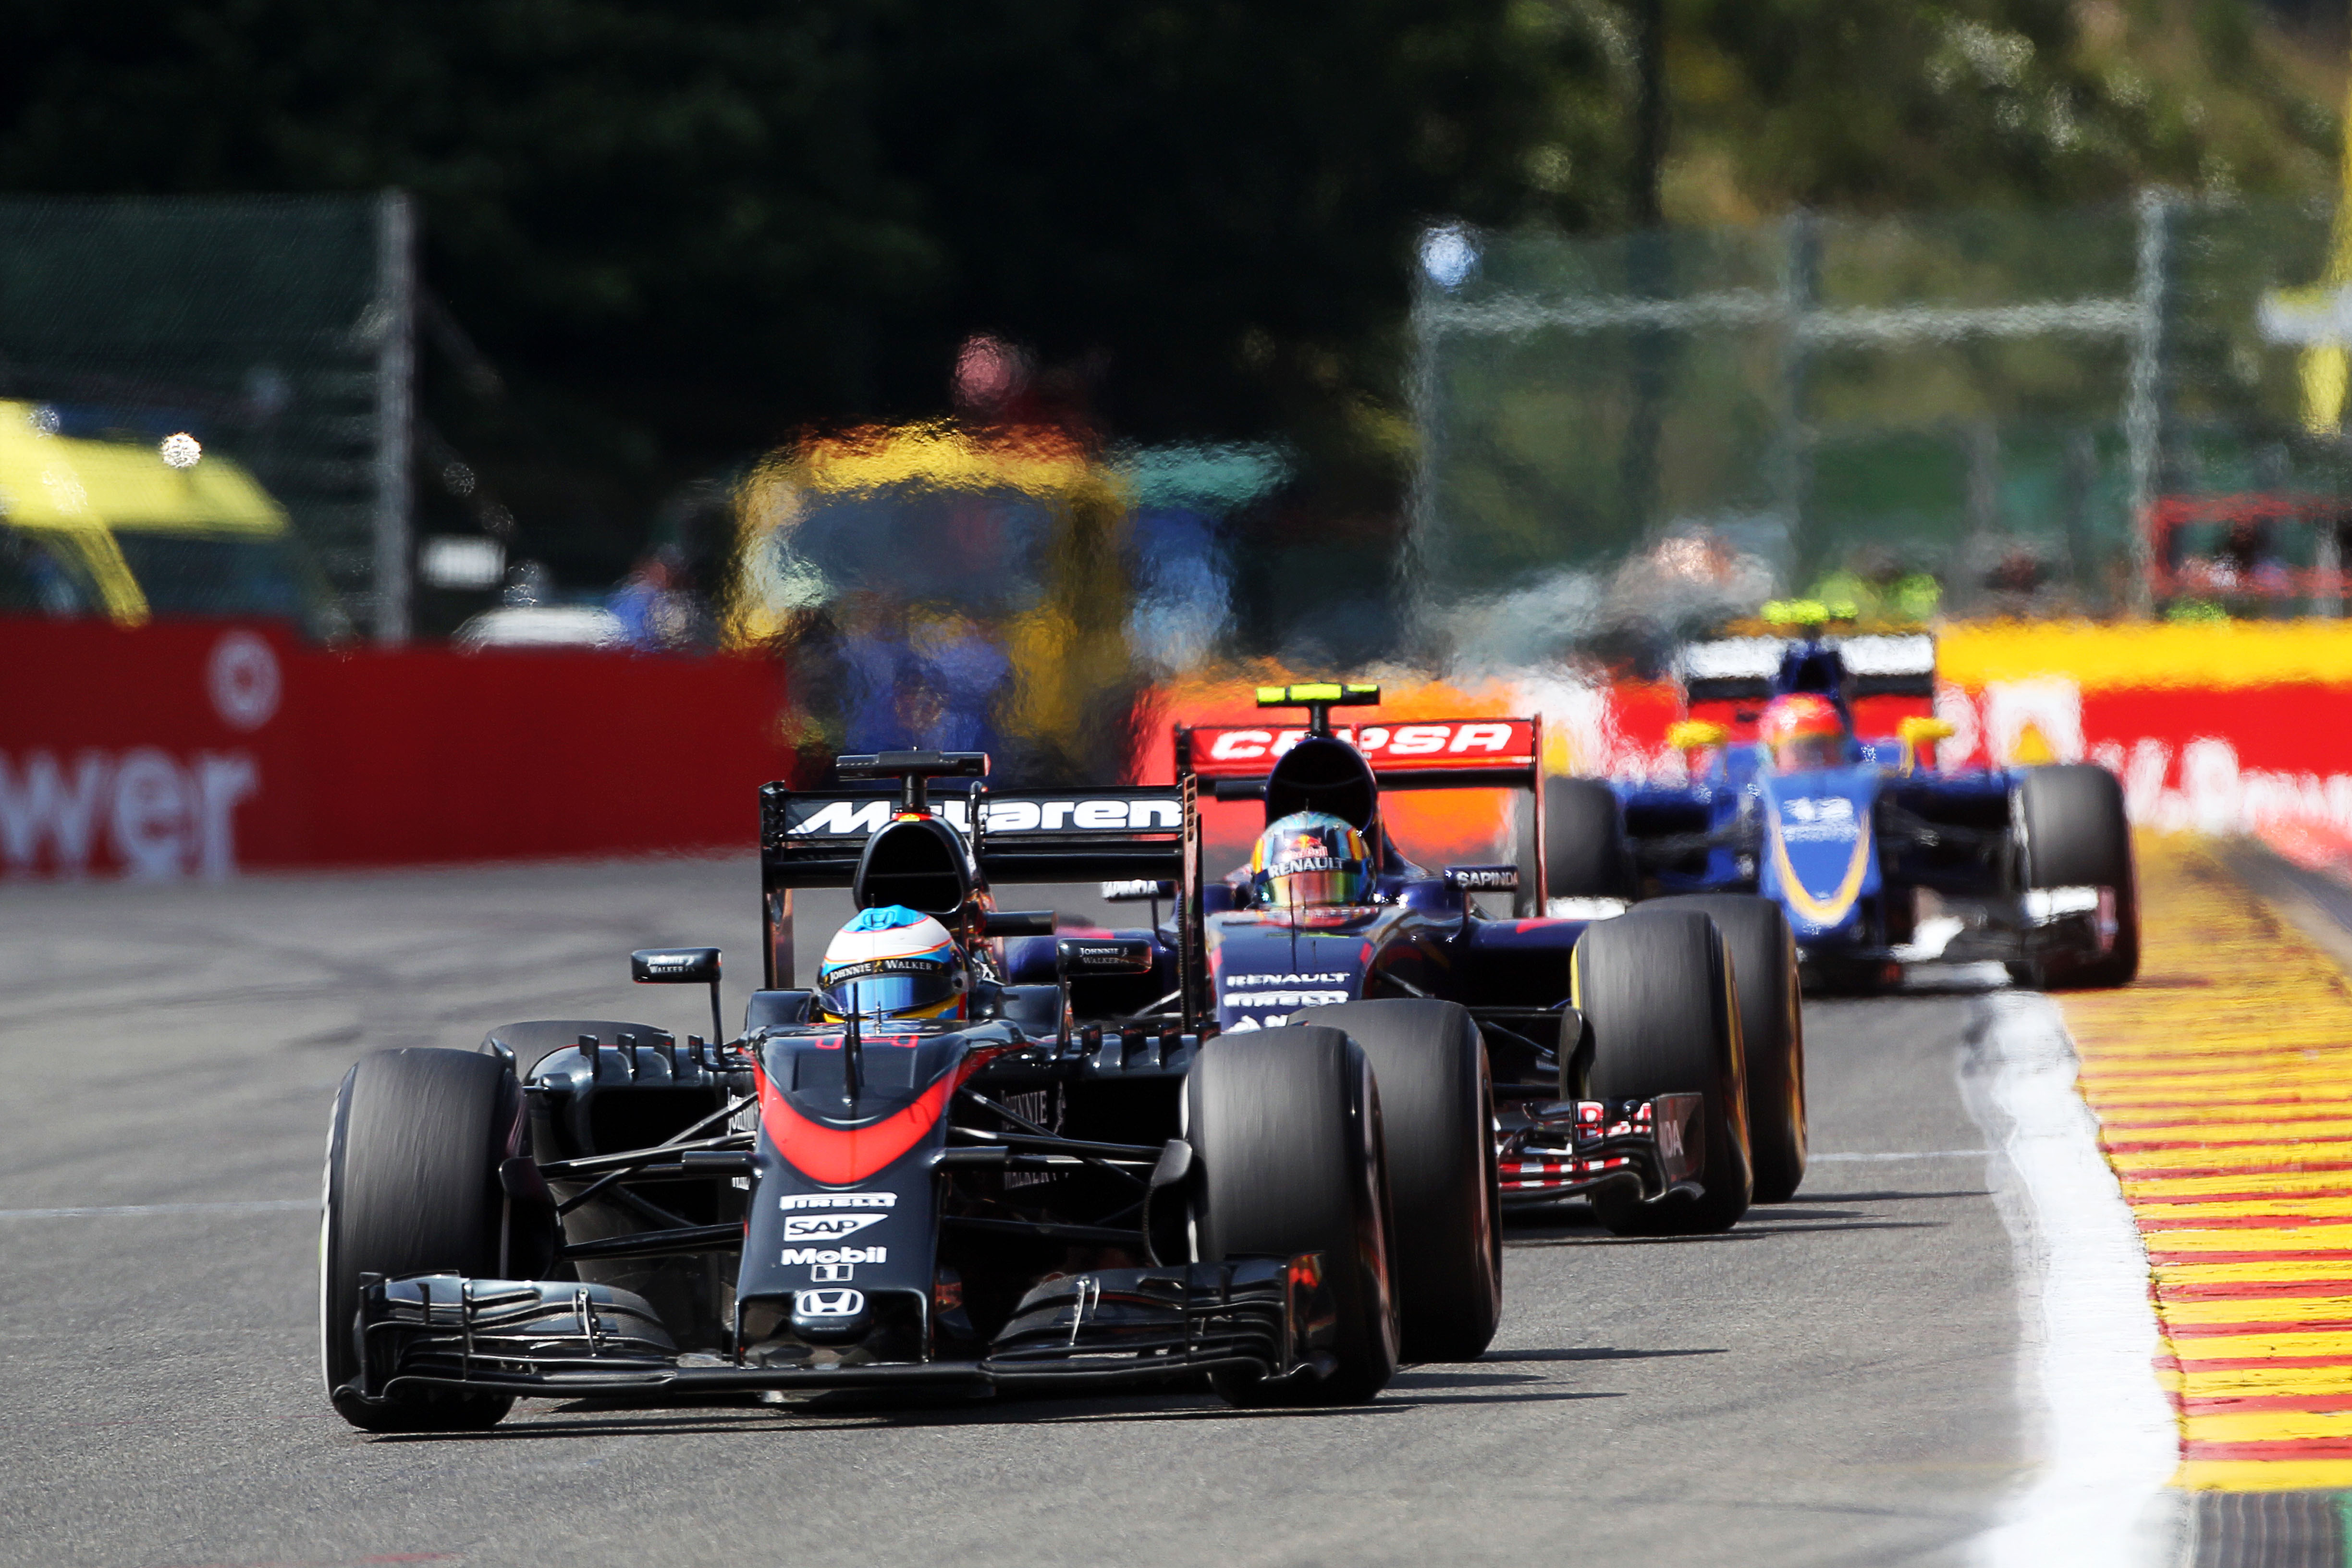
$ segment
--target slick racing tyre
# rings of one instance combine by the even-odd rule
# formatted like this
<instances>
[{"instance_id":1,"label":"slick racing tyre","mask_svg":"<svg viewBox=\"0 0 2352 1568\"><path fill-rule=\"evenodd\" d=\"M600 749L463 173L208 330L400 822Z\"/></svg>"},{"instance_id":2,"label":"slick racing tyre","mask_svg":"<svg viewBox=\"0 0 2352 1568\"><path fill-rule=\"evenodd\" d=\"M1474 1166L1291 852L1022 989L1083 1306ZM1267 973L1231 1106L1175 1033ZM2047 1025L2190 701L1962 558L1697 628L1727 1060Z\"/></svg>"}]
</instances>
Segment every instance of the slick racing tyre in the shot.
<instances>
[{"instance_id":1,"label":"slick racing tyre","mask_svg":"<svg viewBox=\"0 0 2352 1568\"><path fill-rule=\"evenodd\" d=\"M1343 1029L1369 1057L1379 1092L1391 1194L1391 1246L1402 1332L1401 1357L1406 1363L1472 1362L1479 1358L1496 1331L1501 1302L1501 1233L1491 1079L1482 1037L1467 1011L1453 1002L1421 999L1364 1001L1306 1009L1293 1022Z\"/></svg>"},{"instance_id":2,"label":"slick racing tyre","mask_svg":"<svg viewBox=\"0 0 2352 1568\"><path fill-rule=\"evenodd\" d=\"M1590 779L1551 778L1544 781L1545 899L1608 899L1631 900L1638 896L1638 881L1627 841L1620 803L1607 784Z\"/></svg>"},{"instance_id":3,"label":"slick racing tyre","mask_svg":"<svg viewBox=\"0 0 2352 1568\"><path fill-rule=\"evenodd\" d=\"M514 1151L520 1131L521 1095L502 1060L490 1054L409 1047L364 1056L345 1076L334 1104L327 1148L320 1250L320 1318L324 1379L334 1407L352 1425L372 1431L470 1430L494 1426L511 1408L512 1397L437 1391L386 1405L371 1405L339 1390L357 1380L362 1369L355 1329L363 1273L391 1278L442 1271L493 1279L503 1273L500 1249L504 1199L497 1175L500 1161Z\"/></svg>"},{"instance_id":4,"label":"slick racing tyre","mask_svg":"<svg viewBox=\"0 0 2352 1568\"><path fill-rule=\"evenodd\" d=\"M2088 887L2111 890L2116 930L2105 953L2084 955L2052 953L2027 963L2010 964L2012 980L2050 989L2107 988L2128 984L2137 975L2139 961L2139 925L2134 857L2121 786L2113 773L2096 764L2063 764L2031 768L2023 773L2011 801L2023 887L2029 889Z\"/></svg>"},{"instance_id":5,"label":"slick racing tyre","mask_svg":"<svg viewBox=\"0 0 2352 1568\"><path fill-rule=\"evenodd\" d=\"M1236 1405L1353 1404L1370 1400L1390 1382L1398 1363L1397 1318L1391 1280L1387 1182L1377 1087L1366 1054L1336 1028L1290 1026L1216 1037L1201 1049L1186 1085L1186 1132L1199 1166L1192 1202L1197 1256L1202 1260L1320 1253L1336 1315L1328 1374L1273 1382L1230 1369L1211 1373L1213 1385Z\"/></svg>"},{"instance_id":6,"label":"slick racing tyre","mask_svg":"<svg viewBox=\"0 0 2352 1568\"><path fill-rule=\"evenodd\" d=\"M1781 907L1769 899L1741 894L1698 894L1661 899L1643 907L1645 911L1676 908L1697 910L1713 920L1731 956L1738 1005L1755 1204L1779 1204L1793 1196L1805 1175L1808 1148L1801 1006L1793 934Z\"/></svg>"},{"instance_id":7,"label":"slick racing tyre","mask_svg":"<svg viewBox=\"0 0 2352 1568\"><path fill-rule=\"evenodd\" d=\"M1726 1231L1750 1205L1752 1189L1738 1016L1724 941L1710 918L1696 910L1643 908L1590 927L1580 940L1572 959L1575 1003L1591 1023L1594 1049L1587 1083L1594 1099L1654 1100L1664 1094L1696 1092L1702 1097L1702 1196L1647 1202L1612 1194L1596 1197L1594 1207L1602 1226L1620 1235L1685 1235Z\"/></svg>"}]
</instances>

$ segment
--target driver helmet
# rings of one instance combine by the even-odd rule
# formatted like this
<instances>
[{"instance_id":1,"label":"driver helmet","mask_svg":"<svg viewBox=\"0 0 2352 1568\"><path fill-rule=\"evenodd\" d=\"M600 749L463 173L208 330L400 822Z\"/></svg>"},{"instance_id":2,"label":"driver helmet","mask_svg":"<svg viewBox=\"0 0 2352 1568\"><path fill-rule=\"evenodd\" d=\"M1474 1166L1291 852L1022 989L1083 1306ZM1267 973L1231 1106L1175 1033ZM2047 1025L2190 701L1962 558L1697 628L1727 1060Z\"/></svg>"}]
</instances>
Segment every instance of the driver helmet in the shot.
<instances>
[{"instance_id":1,"label":"driver helmet","mask_svg":"<svg viewBox=\"0 0 2352 1568\"><path fill-rule=\"evenodd\" d=\"M964 1018L971 975L965 960L947 929L936 919L901 905L887 905L866 909L839 931L827 946L817 974L817 1002L826 1020Z\"/></svg>"},{"instance_id":2,"label":"driver helmet","mask_svg":"<svg viewBox=\"0 0 2352 1568\"><path fill-rule=\"evenodd\" d=\"M1765 706L1758 733L1769 751L1776 769L1784 773L1839 767L1845 763L1845 725L1833 703L1824 697L1808 692L1777 697Z\"/></svg>"},{"instance_id":3,"label":"driver helmet","mask_svg":"<svg viewBox=\"0 0 2352 1568\"><path fill-rule=\"evenodd\" d=\"M1363 835L1344 819L1322 812L1297 812L1278 819L1265 829L1253 848L1249 880L1254 900L1261 906L1296 908L1364 904L1371 901L1376 868Z\"/></svg>"}]
</instances>

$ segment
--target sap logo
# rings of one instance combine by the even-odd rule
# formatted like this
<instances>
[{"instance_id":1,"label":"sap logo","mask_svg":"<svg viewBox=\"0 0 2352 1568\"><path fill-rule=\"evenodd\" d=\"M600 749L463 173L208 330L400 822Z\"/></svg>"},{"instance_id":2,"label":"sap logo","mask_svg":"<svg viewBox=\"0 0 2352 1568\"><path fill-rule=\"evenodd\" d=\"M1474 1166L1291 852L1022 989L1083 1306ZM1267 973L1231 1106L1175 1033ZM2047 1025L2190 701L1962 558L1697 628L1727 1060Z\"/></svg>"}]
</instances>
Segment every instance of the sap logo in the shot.
<instances>
[{"instance_id":1,"label":"sap logo","mask_svg":"<svg viewBox=\"0 0 2352 1568\"><path fill-rule=\"evenodd\" d=\"M793 1315L810 1318L856 1318L866 1310L866 1298L856 1289L842 1289L801 1291L795 1295Z\"/></svg>"},{"instance_id":2,"label":"sap logo","mask_svg":"<svg viewBox=\"0 0 2352 1568\"><path fill-rule=\"evenodd\" d=\"M854 1214L824 1215L791 1215L786 1218L784 1234L786 1240L840 1239L889 1217L887 1214Z\"/></svg>"},{"instance_id":3,"label":"sap logo","mask_svg":"<svg viewBox=\"0 0 2352 1568\"><path fill-rule=\"evenodd\" d=\"M784 1211L845 1208L890 1208L895 1206L896 1194L887 1191L783 1195L779 1202Z\"/></svg>"},{"instance_id":4,"label":"sap logo","mask_svg":"<svg viewBox=\"0 0 2352 1568\"><path fill-rule=\"evenodd\" d=\"M863 1248L855 1247L838 1248L789 1247L782 1249L781 1263L786 1267L807 1267L841 1264L879 1264L887 1261L887 1247L877 1246Z\"/></svg>"},{"instance_id":5,"label":"sap logo","mask_svg":"<svg viewBox=\"0 0 2352 1568\"><path fill-rule=\"evenodd\" d=\"M257 762L246 752L198 752L184 763L153 747L140 747L117 754L88 750L74 754L69 768L46 749L0 754L0 860L10 873L32 873L47 867L62 877L84 874L103 842L131 880L169 880L191 874L221 879L236 873L235 812L261 787Z\"/></svg>"}]
</instances>

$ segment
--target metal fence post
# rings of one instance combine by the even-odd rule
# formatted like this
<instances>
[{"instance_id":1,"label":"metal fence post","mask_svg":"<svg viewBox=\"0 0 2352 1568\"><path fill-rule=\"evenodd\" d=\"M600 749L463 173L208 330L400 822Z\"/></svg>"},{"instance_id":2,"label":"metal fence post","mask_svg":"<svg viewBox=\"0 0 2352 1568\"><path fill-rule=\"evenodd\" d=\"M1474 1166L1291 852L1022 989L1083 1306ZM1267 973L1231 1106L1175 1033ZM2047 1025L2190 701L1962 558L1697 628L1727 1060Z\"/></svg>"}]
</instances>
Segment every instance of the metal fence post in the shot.
<instances>
[{"instance_id":1,"label":"metal fence post","mask_svg":"<svg viewBox=\"0 0 2352 1568\"><path fill-rule=\"evenodd\" d=\"M2153 560L2152 518L2161 458L2159 387L2170 200L2164 191L2151 187L2139 192L2134 316L2123 422L2128 471L2131 583L2126 600L2133 616L2146 618L2153 610L2150 575Z\"/></svg>"},{"instance_id":2,"label":"metal fence post","mask_svg":"<svg viewBox=\"0 0 2352 1568\"><path fill-rule=\"evenodd\" d=\"M1439 362L1441 327L1431 306L1430 292L1433 285L1416 256L1409 321L1412 356L1407 382L1408 416L1416 438L1405 509L1404 539L1395 559L1400 614L1409 637L1419 640L1434 634L1433 618L1429 612L1437 594L1430 579L1436 566L1437 475L1443 415Z\"/></svg>"},{"instance_id":3,"label":"metal fence post","mask_svg":"<svg viewBox=\"0 0 2352 1568\"><path fill-rule=\"evenodd\" d=\"M380 645L399 645L408 640L411 624L412 531L410 468L413 441L415 302L415 222L412 198L403 191L386 190L378 200L379 290L375 314L381 325L377 347L375 494L373 522L374 636Z\"/></svg>"}]
</instances>

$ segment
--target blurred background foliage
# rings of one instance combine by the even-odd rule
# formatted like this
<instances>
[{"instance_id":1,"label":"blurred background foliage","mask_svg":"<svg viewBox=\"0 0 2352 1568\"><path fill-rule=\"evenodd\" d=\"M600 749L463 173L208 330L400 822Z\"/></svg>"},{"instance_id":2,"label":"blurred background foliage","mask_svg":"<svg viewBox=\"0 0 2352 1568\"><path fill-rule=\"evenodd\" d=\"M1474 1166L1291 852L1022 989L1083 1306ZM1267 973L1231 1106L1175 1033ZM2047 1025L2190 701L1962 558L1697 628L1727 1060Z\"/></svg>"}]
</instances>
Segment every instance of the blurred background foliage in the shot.
<instances>
[{"instance_id":1,"label":"blurred background foliage","mask_svg":"<svg viewBox=\"0 0 2352 1568\"><path fill-rule=\"evenodd\" d=\"M1277 439L1297 458L1287 499L1253 513L1237 588L1243 641L1268 642L1306 597L1380 598L1412 438L1400 400L1414 236L1433 218L1582 235L1648 225L1735 223L1801 206L1856 212L2098 201L2153 180L2214 194L2321 197L2333 191L2347 44L2342 6L2224 0L1318 0L1274 7L1216 0L15 0L0 66L0 190L90 193L412 189L423 203L425 281L446 309L428 340L426 407L436 429L515 517L516 548L573 583L608 582L655 542L708 550L725 528L724 478L802 427L942 413L958 344L982 331L1026 347L1036 365L1024 416L1125 441Z\"/></svg>"}]
</instances>

